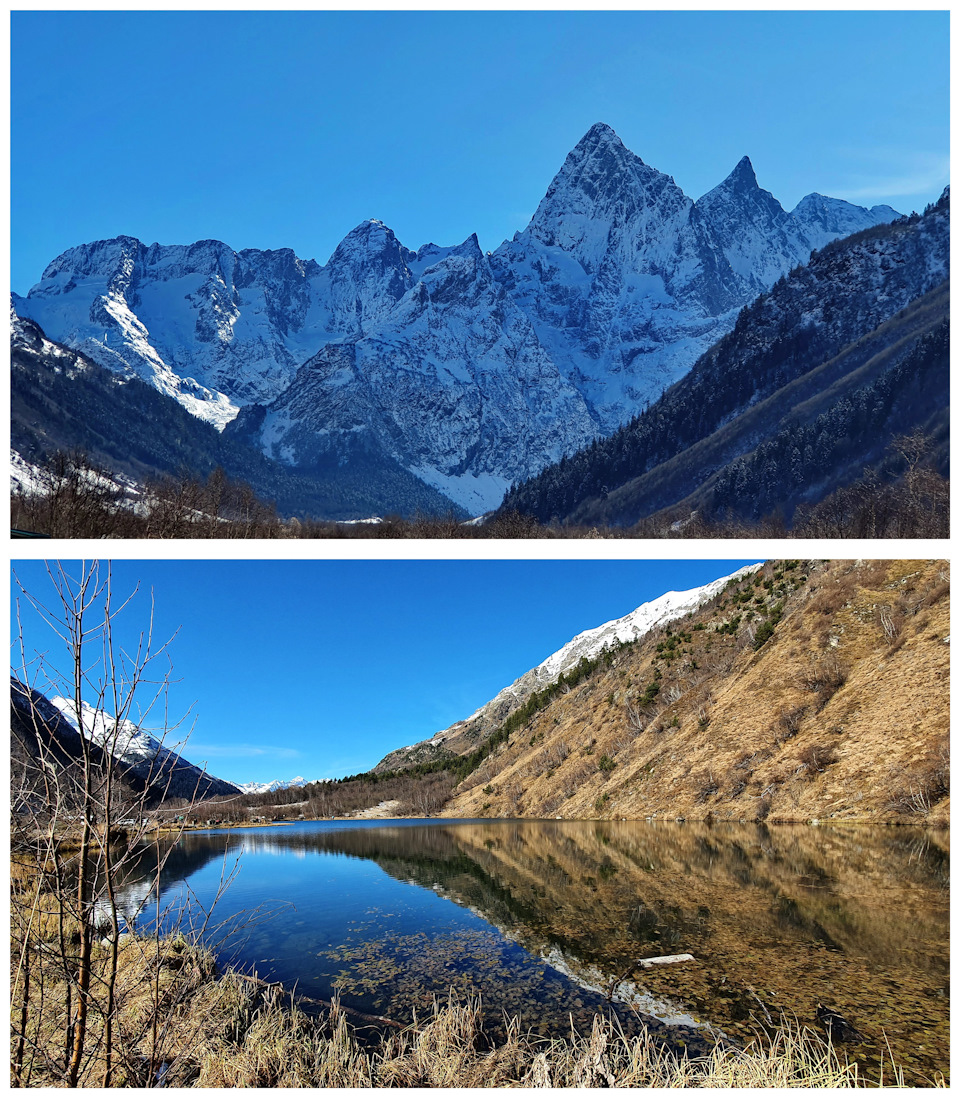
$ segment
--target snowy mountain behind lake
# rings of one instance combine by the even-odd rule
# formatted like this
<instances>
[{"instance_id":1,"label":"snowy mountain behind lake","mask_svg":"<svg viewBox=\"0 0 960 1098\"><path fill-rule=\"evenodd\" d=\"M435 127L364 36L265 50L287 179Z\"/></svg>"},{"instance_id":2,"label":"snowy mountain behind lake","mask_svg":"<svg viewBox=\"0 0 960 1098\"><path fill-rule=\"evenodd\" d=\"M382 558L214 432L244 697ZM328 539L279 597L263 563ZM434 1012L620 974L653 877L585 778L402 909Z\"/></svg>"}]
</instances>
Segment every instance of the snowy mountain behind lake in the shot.
<instances>
[{"instance_id":1,"label":"snowy mountain behind lake","mask_svg":"<svg viewBox=\"0 0 960 1098\"><path fill-rule=\"evenodd\" d=\"M569 154L526 229L486 255L473 237L451 248L428 244L412 252L381 221L367 220L347 235L324 266L286 250L240 250L210 239L190 245L146 245L129 236L74 247L53 261L26 297L13 296L17 313L38 323L47 336L123 376L140 376L199 416L287 464L308 468L324 457L361 452L383 454L475 513L497 505L507 486L620 426L687 371L700 354L733 326L738 310L829 240L899 216L888 206L866 209L812 193L788 213L759 183L746 156L721 184L694 202L673 181L627 150L611 128L597 123Z\"/></svg>"}]
</instances>

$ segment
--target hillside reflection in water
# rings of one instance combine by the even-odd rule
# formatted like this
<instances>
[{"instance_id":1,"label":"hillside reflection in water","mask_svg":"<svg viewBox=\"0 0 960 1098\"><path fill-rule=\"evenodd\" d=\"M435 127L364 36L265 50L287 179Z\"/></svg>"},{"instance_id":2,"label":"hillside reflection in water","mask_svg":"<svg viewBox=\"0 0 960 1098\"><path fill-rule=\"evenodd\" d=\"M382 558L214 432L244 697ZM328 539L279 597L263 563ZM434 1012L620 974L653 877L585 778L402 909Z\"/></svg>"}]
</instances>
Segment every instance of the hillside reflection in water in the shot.
<instances>
[{"instance_id":1,"label":"hillside reflection in water","mask_svg":"<svg viewBox=\"0 0 960 1098\"><path fill-rule=\"evenodd\" d=\"M304 993L326 999L339 988L344 1004L404 1021L450 989L481 993L491 1021L507 1010L543 1033L566 1033L570 1014L585 1022L608 988L637 958L688 952L696 961L642 971L616 990L623 1018L640 1011L668 1023L705 1022L737 1039L749 1037L759 1020L784 1014L814 1027L818 1001L847 1015L868 1038L854 1050L863 1066L876 1066L886 1036L912 1081L920 1083L948 1064L948 833L884 828L859 829L556 821L368 822L349 824L314 822L269 828L187 834L171 852L161 883L162 903L210 902L223 873L239 858L239 871L217 907L217 920L258 909L274 912L268 920L254 920L230 946L229 957L269 979L297 985Z\"/></svg>"}]
</instances>

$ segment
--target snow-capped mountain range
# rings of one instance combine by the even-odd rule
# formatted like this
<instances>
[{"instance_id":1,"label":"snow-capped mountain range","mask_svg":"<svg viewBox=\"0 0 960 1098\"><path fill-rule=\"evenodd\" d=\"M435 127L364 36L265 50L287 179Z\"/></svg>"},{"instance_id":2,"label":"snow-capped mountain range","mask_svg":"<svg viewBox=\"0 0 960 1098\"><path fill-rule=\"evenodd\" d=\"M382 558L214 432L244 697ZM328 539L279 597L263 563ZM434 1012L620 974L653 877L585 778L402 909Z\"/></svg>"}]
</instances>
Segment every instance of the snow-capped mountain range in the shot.
<instances>
[{"instance_id":1,"label":"snow-capped mountain range","mask_svg":"<svg viewBox=\"0 0 960 1098\"><path fill-rule=\"evenodd\" d=\"M303 786L311 783L300 775L289 780L275 780L264 783L253 782L241 784L238 788L244 793L257 794L274 792L281 790Z\"/></svg>"},{"instance_id":2,"label":"snow-capped mountain range","mask_svg":"<svg viewBox=\"0 0 960 1098\"><path fill-rule=\"evenodd\" d=\"M357 448L385 454L474 513L498 504L505 488L623 423L689 369L698 356L733 326L738 310L829 240L899 216L888 206L866 209L813 193L788 212L760 185L746 156L723 183L694 202L673 181L625 148L610 126L596 124L569 154L526 229L486 255L473 237L454 247L405 248L381 221L367 220L347 235L324 266L289 251L234 250L217 240L185 245L146 245L129 236L73 247L51 263L26 298L13 295L16 312L37 322L48 337L125 376L138 375L221 429L227 427L282 462L308 467L320 457Z\"/></svg>"},{"instance_id":3,"label":"snow-capped mountain range","mask_svg":"<svg viewBox=\"0 0 960 1098\"><path fill-rule=\"evenodd\" d=\"M875 464L894 437L917 430L942 440L941 468L946 471L946 418L949 401L947 340L939 363L926 353L907 361L949 316L950 188L923 212L831 242L740 311L734 329L710 347L683 378L633 422L506 494L502 510L582 525L630 525L664 508L679 507L674 518L686 518L692 510L756 518L776 510L789 521L798 503L812 504Z\"/></svg>"},{"instance_id":4,"label":"snow-capped mountain range","mask_svg":"<svg viewBox=\"0 0 960 1098\"><path fill-rule=\"evenodd\" d=\"M750 565L700 587L681 592L668 592L642 605L623 617L582 632L535 667L525 673L468 717L437 733L429 739L391 752L377 765L376 770L388 770L418 761L438 748L455 749L461 737L468 736L471 749L479 738L490 732L532 693L557 681L561 675L575 667L582 658L591 659L615 644L636 641L656 627L680 619L713 598L731 581L755 571L762 566L758 564Z\"/></svg>"}]
</instances>

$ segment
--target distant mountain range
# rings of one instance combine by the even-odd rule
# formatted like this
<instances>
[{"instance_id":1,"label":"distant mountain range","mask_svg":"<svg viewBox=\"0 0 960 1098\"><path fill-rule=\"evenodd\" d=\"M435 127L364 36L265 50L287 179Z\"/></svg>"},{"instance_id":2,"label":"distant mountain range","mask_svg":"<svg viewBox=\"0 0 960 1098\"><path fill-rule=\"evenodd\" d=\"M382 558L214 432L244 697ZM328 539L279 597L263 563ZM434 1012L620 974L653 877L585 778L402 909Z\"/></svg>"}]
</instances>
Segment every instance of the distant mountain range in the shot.
<instances>
[{"instance_id":1,"label":"distant mountain range","mask_svg":"<svg viewBox=\"0 0 960 1098\"><path fill-rule=\"evenodd\" d=\"M719 186L693 202L674 182L626 149L609 126L597 123L571 151L526 229L485 255L474 236L451 248L428 244L412 252L381 221L366 221L346 236L324 267L287 251L235 251L217 240L161 247L125 236L74 247L53 261L26 297L12 295L16 315L37 325L32 334L107 369L121 381L139 378L218 430L229 461L252 469L268 483L271 471L291 501L297 491L284 477L331 486L339 469L377 486L369 502L396 500L395 510L438 512L449 501L475 514L498 505L506 489L626 423L687 372L702 353L733 328L740 310L833 239L897 219L891 207L863 208L812 193L789 212L760 186L746 157ZM311 496L325 517L358 517L363 505L329 491ZM179 445L172 413L165 413L150 447ZM16 422L37 450L36 397ZM98 417L86 429L105 434L112 407L99 382ZM92 371L72 369L76 386L88 387ZM29 390L32 377L21 355L19 386ZM83 424L70 420L75 445L83 445ZM218 447L204 437L205 456Z\"/></svg>"},{"instance_id":2,"label":"distant mountain range","mask_svg":"<svg viewBox=\"0 0 960 1098\"><path fill-rule=\"evenodd\" d=\"M264 783L253 782L241 784L239 788L241 792L254 794L269 793L284 789L294 788L314 783L306 781L301 775L288 780L274 780Z\"/></svg>"}]
</instances>

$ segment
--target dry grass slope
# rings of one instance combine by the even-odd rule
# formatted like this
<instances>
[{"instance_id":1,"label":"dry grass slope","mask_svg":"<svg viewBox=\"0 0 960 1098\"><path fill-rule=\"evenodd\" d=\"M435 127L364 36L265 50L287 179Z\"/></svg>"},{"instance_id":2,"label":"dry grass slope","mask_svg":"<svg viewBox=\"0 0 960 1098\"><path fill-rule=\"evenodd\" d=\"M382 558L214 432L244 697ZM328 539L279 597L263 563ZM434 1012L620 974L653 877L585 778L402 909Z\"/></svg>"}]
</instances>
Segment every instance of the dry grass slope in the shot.
<instances>
[{"instance_id":1,"label":"dry grass slope","mask_svg":"<svg viewBox=\"0 0 960 1098\"><path fill-rule=\"evenodd\" d=\"M585 680L542 709L459 786L443 814L456 817L666 818L789 821L820 819L947 824L949 816L949 580L946 562L922 561L769 562L758 575L740 581L685 620L651 634L638 645L615 651Z\"/></svg>"}]
</instances>

